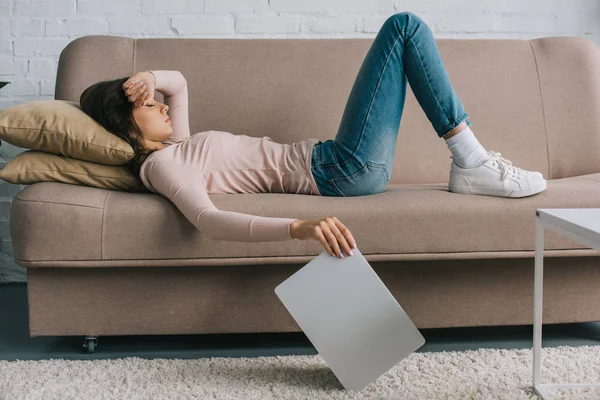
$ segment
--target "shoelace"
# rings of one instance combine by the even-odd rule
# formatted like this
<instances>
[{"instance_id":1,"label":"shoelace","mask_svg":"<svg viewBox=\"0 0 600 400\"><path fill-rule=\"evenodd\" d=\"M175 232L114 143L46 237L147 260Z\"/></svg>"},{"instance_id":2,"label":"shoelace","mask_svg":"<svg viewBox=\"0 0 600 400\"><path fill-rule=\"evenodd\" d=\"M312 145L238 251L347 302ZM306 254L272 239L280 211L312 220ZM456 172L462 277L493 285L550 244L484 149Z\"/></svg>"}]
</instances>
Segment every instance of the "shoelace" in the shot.
<instances>
[{"instance_id":1,"label":"shoelace","mask_svg":"<svg viewBox=\"0 0 600 400\"><path fill-rule=\"evenodd\" d=\"M501 171L501 179L504 181L509 174L513 174L515 177L520 178L524 175L524 170L518 167L512 165L512 162L502 157L500 152L491 151L487 151L494 163L498 165ZM451 159L454 159L454 156L450 156Z\"/></svg>"},{"instance_id":2,"label":"shoelace","mask_svg":"<svg viewBox=\"0 0 600 400\"><path fill-rule=\"evenodd\" d=\"M505 180L508 175L511 174L517 178L521 178L524 174L524 170L515 166L513 166L511 161L506 159L502 157L500 152L488 151L493 161L498 164L501 172L501 179Z\"/></svg>"}]
</instances>

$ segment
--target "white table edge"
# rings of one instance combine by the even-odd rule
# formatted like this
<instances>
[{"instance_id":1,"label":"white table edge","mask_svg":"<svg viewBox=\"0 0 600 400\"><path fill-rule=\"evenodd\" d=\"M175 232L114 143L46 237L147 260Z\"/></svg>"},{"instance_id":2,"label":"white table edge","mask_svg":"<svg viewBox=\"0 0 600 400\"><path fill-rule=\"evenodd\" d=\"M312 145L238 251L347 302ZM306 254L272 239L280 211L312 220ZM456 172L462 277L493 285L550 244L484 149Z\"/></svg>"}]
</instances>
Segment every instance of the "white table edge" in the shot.
<instances>
[{"instance_id":1,"label":"white table edge","mask_svg":"<svg viewBox=\"0 0 600 400\"><path fill-rule=\"evenodd\" d=\"M584 245L600 250L600 234L550 214L544 212L544 209L536 209L535 237L535 266L534 289L534 319L533 372L533 390L544 400L549 400L548 390L556 389L577 388L600 388L600 383L571 383L543 384L539 383L541 370L542 315L543 307L543 273L544 229L549 229L568 237ZM585 235L597 236L597 241ZM582 229L573 229L578 227Z\"/></svg>"}]
</instances>

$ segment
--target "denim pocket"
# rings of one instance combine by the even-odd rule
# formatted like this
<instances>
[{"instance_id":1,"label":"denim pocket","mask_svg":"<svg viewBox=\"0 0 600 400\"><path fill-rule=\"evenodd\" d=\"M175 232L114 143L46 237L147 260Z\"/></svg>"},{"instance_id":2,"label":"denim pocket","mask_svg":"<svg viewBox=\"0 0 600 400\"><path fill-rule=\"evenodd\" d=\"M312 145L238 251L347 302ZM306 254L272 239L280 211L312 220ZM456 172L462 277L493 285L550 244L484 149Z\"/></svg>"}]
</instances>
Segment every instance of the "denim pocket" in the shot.
<instances>
[{"instance_id":1,"label":"denim pocket","mask_svg":"<svg viewBox=\"0 0 600 400\"><path fill-rule=\"evenodd\" d=\"M386 165L377 163L367 162L360 170L348 176L328 179L328 181L333 190L340 196L346 197L367 195L380 193L384 191L387 186L389 180L389 176L387 170Z\"/></svg>"}]
</instances>

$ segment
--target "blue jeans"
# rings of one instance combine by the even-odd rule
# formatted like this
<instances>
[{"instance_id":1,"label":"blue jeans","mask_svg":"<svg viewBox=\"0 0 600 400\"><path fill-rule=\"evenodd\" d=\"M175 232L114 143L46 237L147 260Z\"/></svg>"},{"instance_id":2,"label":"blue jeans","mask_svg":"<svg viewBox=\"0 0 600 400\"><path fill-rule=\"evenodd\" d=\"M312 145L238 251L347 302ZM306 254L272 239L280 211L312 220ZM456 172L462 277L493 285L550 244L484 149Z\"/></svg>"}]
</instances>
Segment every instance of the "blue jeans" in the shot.
<instances>
[{"instance_id":1,"label":"blue jeans","mask_svg":"<svg viewBox=\"0 0 600 400\"><path fill-rule=\"evenodd\" d=\"M415 14L408 12L393 14L384 23L375 38L361 66L348 99L335 139L316 143L312 150L312 172L321 196L360 196L383 192L390 180L397 138L406 95L407 79L417 100L440 138L464 121L470 126L468 115L453 88L446 71L430 28Z\"/></svg>"}]
</instances>

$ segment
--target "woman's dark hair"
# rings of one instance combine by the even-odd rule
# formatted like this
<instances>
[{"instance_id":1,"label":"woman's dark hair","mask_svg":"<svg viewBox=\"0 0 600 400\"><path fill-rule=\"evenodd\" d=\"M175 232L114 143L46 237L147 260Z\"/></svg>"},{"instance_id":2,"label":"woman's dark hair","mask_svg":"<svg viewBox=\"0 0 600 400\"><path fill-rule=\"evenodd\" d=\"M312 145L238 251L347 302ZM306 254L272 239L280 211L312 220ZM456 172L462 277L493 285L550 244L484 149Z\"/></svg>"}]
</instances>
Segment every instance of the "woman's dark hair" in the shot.
<instances>
[{"instance_id":1,"label":"woman's dark hair","mask_svg":"<svg viewBox=\"0 0 600 400\"><path fill-rule=\"evenodd\" d=\"M94 84L85 89L80 97L80 104L81 110L100 124L108 131L130 144L134 151L134 158L127 163L133 173L138 180L141 166L148 156L156 150L152 150L144 148L144 142L141 130L133 118L133 112L134 104L130 102L122 86L130 78L126 77L113 80L101 81Z\"/></svg>"}]
</instances>

